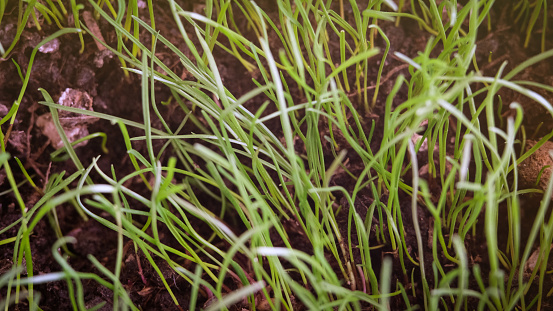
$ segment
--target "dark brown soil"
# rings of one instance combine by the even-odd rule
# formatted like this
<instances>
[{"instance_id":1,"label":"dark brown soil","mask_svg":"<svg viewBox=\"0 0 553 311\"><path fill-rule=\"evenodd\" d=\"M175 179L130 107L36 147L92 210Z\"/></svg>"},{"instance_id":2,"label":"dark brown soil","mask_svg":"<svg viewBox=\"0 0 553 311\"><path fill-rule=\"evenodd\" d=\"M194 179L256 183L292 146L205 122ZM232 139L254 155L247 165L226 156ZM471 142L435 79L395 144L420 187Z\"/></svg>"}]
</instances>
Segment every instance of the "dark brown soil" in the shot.
<instances>
[{"instance_id":1,"label":"dark brown soil","mask_svg":"<svg viewBox=\"0 0 553 311\"><path fill-rule=\"evenodd\" d=\"M79 54L80 44L77 35L60 36L60 49L52 53L38 53L33 65L30 82L24 97L6 149L11 155L19 158L41 188L46 184L50 175L63 171L74 172L75 168L71 161L52 162L49 155L54 149L35 123L37 117L49 111L37 102L44 100L37 88L46 89L56 101L67 87L87 92L94 100L94 110L140 122L142 118L141 108L140 77L135 75L125 76L116 58L103 57L90 36L85 36L86 52ZM494 76L503 61L508 62L505 72L539 52L539 40L535 39L529 48L523 48L523 38L516 26L511 24L508 7L498 7L491 13L492 27L488 32L482 27L476 58L483 75ZM62 233L76 238L77 242L70 249L74 254L69 261L76 271L99 273L86 257L91 254L110 270L114 268L118 234L93 220L84 221L71 205L57 207L57 214ZM391 41L390 55L384 67L383 81L376 107L364 121L363 127L368 133L373 120L376 124L372 142L377 147L382 136L384 103L399 73L409 77L409 72L403 62L391 55L395 50L412 57L424 49L430 35L406 18L398 27L385 21L380 25ZM135 253L129 241L125 241L126 245L121 280L135 304L145 310L183 310L174 304L157 273L144 257ZM75 150L85 166L91 163L92 158L100 155L99 167L108 173L112 165L120 177L133 171L119 129L106 121L99 121L88 126L89 133L100 131L108 134L109 154L102 153L99 139L93 139L84 147ZM513 91L504 89L500 92L503 104L503 119L513 113L507 106L515 101L523 105L525 116L524 126L528 137L537 140L553 130L553 123L544 108ZM57 238L49 223L43 220L35 229L31 238L34 275L58 271L60 267L53 257L51 248ZM397 279L407 288L415 287L416 296L409 296L411 305L422 304L423 295L419 268L406 259L407 276L401 271L398 254L387 244L372 253L373 269L379 272L382 259L386 256L392 257L394 264L393 287ZM215 54L224 83L238 97L255 87L246 69L231 56L216 48ZM22 83L15 66L10 60L0 61L0 111L3 116L18 96ZM26 74L32 49L42 39L56 30L54 26L44 24L42 31L31 28L26 29L21 40L10 56ZM71 303L65 282L54 282L34 287L42 294L40 305L43 310L70 310ZM188 51L175 26L164 1L154 11L158 30L182 51ZM182 307L188 305L192 286L180 277L160 259L158 265ZM468 236L465 243L472 262L481 264L482 276L487 276L487 251L484 232ZM526 80L553 85L553 59L548 59L521 72L514 80ZM417 256L417 244L411 221L411 197L402 193L400 203L404 221L406 241L411 256ZM111 310L112 292L93 281L84 281L85 299L92 306L103 301L108 303L100 310ZM12 194L0 196L0 228L4 228L20 218L21 213ZM14 35L17 18L16 4L11 1L0 27L0 41L4 47L8 47ZM431 233L434 225L426 209L421 207L418 211L424 241L430 241L424 250L427 268L432 266ZM529 233L540 199L536 196L526 195L521 202L523 212L523 238ZM312 248L294 221L284 223L293 238L293 246L310 254ZM158 44L157 56L177 72L187 76L176 55ZM13 244L0 245L0 275L12 267ZM174 104L160 108L172 127L178 125L185 114ZM27 207L31 207L41 196L27 184L19 188ZM368 194L359 197L354 204L356 209L363 219L374 198ZM351 191L356 182L344 172L339 172L332 182ZM100 19L99 25L105 39L112 46L116 44L116 37L108 24ZM352 155L347 161L347 167L354 174L358 174L365 168L359 159ZM343 235L347 237L348 223L348 209L343 209L337 220ZM381 56L371 58L368 81L375 81ZM259 4L278 21L278 14L273 2L269 0ZM156 90L157 100L166 100L171 96L169 90L159 84ZM14 160L9 160L17 181L23 181L24 177ZM393 310L406 308L403 298L396 296L392 300ZM4 172L0 170L0 192L10 188ZM331 163L334 157L329 146L324 144L326 163ZM17 225L0 236L0 240L15 236L17 231ZM267 124L274 133L281 133L279 121ZM406 91L400 91L395 100L399 104L407 98ZM351 99L361 112L365 108L353 93ZM200 289L199 307L207 301L208 295ZM249 107L259 106L264 99L257 98L247 103ZM441 190L439 184L433 183L433 195L439 197ZM553 299L544 297L545 307L553 307ZM24 310L28 308L24 300L13 309ZM553 280L545 279L545 290L553 287ZM536 90L552 103L553 95ZM347 148L347 143L338 137L337 141L340 148ZM374 233L370 238L373 245L381 244ZM148 21L148 11L140 10L140 17ZM427 281L433 282L432 271L427 271ZM144 146L136 145L137 151L145 151ZM145 33L140 36L146 41L150 36ZM553 42L547 41L547 48L553 48ZM142 134L131 129L131 136ZM337 194L337 202L346 199ZM353 234L353 243L357 243L357 235ZM0 301L6 294L2 288ZM103 59L103 64L99 67L98 59ZM211 228L204 227L208 236ZM233 289L234 283L229 282L228 286ZM274 40L272 48L278 48ZM378 44L384 46L384 41L380 40ZM409 277L413 270L414 280ZM1 129L6 134L7 126ZM234 228L238 232L244 228Z\"/></svg>"}]
</instances>

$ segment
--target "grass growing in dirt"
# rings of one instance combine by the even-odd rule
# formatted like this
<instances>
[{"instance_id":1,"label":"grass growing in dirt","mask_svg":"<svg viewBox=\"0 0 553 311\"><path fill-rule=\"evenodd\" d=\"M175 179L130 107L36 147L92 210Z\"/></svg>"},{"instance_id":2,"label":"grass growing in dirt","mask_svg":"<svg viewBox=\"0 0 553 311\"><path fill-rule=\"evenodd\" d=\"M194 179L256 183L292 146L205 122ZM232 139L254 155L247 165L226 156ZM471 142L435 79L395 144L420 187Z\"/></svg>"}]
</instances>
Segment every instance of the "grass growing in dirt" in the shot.
<instances>
[{"instance_id":1,"label":"grass growing in dirt","mask_svg":"<svg viewBox=\"0 0 553 311\"><path fill-rule=\"evenodd\" d=\"M551 132L526 151L523 130L524 111L519 103L511 102L509 116L503 118L498 106L500 89L510 89L553 115L553 107L537 90L552 91L548 85L512 80L519 72L552 56L552 50L533 56L507 72L505 63L492 75L481 75L475 55L478 32L487 27L494 1L473 0L461 5L454 1L429 2L375 1L362 5L354 1L277 1L273 13L252 1L206 1L197 11L186 11L174 1L167 2L179 32L188 49L185 53L155 28L152 1L148 1L149 23L138 17L137 1L88 3L98 18L108 22L117 36L117 46L106 46L141 86L142 121L58 105L46 89L40 89L64 146L63 152L77 169L67 172L53 172L43 190L35 186L31 174L15 174L24 165L12 166L3 133L1 162L12 191L7 192L21 211L21 219L0 230L0 235L15 227L18 234L0 240L0 245L13 244L13 268L5 271L0 280L5 311L12 304L25 302L32 310L42 307L35 285L64 280L74 310L109 308L139 310L121 279L128 253L144 259L142 265L152 267L175 305L183 309L342 310L380 309L529 310L549 307L553 291L549 258L553 237L553 218L549 207L553 191L553 178L544 189L525 189L518 186L519 164L553 136ZM97 159L81 159L58 119L61 110L108 120L121 132L133 172L122 176L115 169L101 170ZM116 232L116 249L110 269L91 254L86 257L93 272L76 270L72 265L74 237L61 230L56 214L59 206L72 206L82 218L93 220ZM394 21L416 25L429 34L425 49L413 54L390 53L390 42L381 25ZM38 224L48 220L59 238L50 248L60 271L35 275L31 235ZM230 55L252 75L234 78L252 80L256 87L238 97L222 77L218 55ZM542 197L530 232L521 233L521 196L532 192ZM178 125L171 124L163 114L156 93L161 84L172 94L169 102L186 115ZM383 67L393 57L408 67L408 76L399 74L387 92L380 88L389 78ZM95 281L111 291L110 298L92 305L82 287ZM156 52L162 46L176 55L187 73L185 79L161 60ZM25 20L34 14L63 18L51 2L33 9L30 1L23 15ZM36 187L42 198L29 206L19 190L23 181ZM75 23L76 28L63 28L42 42L84 30L95 36L85 25ZM487 252L476 261L466 249L472 242L485 243ZM26 84L2 124L13 124ZM166 267L188 286L179 289L164 271ZM530 35L538 12L527 18ZM141 135L131 136L129 128L140 129ZM537 1L533 8L546 7L546 1ZM31 61L24 80L32 76ZM72 2L75 17L81 8ZM377 72L375 81L369 79L371 70Z\"/></svg>"}]
</instances>

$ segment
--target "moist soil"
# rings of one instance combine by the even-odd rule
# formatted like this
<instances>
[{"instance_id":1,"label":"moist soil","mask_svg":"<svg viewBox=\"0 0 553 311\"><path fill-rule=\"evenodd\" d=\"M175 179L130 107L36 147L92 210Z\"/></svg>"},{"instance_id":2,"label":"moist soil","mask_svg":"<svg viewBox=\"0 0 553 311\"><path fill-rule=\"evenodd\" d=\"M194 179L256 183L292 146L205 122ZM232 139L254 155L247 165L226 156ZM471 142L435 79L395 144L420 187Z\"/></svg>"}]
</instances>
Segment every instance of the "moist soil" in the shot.
<instances>
[{"instance_id":1,"label":"moist soil","mask_svg":"<svg viewBox=\"0 0 553 311\"><path fill-rule=\"evenodd\" d=\"M59 38L59 47L48 53L38 53L33 64L31 76L6 148L11 155L19 158L41 189L52 174L66 171L70 174L76 170L71 160L52 161L50 153L54 151L50 139L36 124L37 118L49 112L48 108L40 104L44 99L38 89L42 88L48 91L56 102L67 88L85 92L93 98L94 110L138 122L142 121L140 77L133 74L125 75L118 60L99 50L93 39L85 34L85 52L78 53L81 46L77 35L65 35ZM519 28L512 24L511 8L497 5L490 15L492 28L481 27L476 57L483 75L494 76L503 62L508 61L504 73L540 51L538 34L527 49L523 47L524 37ZM396 50L412 58L425 49L429 34L412 21L403 18L399 26L386 22L379 24L391 42L390 55L386 61L378 100L373 110L365 115L363 126L369 131L374 120L373 148L377 148L382 135L385 100L399 74L409 77L408 67L393 55ZM75 237L77 242L71 246L70 265L78 271L99 273L86 257L91 254L109 269L114 269L117 244L117 234L94 220L84 221L71 205L57 206L58 221L63 235ZM132 244L126 240L121 280L134 303L144 310L183 310L174 304L157 273L143 256L132 251ZM22 83L16 67L10 59L18 63L25 76L33 46L57 29L43 22L41 31L28 26L8 60L0 61L0 110L4 116L20 93ZM93 139L85 146L76 148L77 154L86 167L94 157L100 156L98 164L104 173L113 169L120 177L134 171L128 158L123 138L116 125L102 119L86 125L89 133L106 132L109 152L103 153L99 139ZM516 101L524 107L524 126L529 139L538 140L553 130L553 122L544 108L515 92L504 89L499 92L502 98L501 114L504 119L513 114L508 104ZM373 252L373 269L378 272L383 258L388 255L393 261L393 278L406 286L411 305L424 303L419 268L406 259L407 276L401 271L398 254L386 242L383 247ZM57 239L51 225L45 220L38 224L31 237L34 275L60 271L60 267L52 255L52 246ZM236 59L218 47L214 52L224 84L237 98L255 87L251 75ZM40 305L43 310L70 310L71 303L66 282L52 282L34 287L41 295ZM188 50L177 29L166 3L160 2L155 6L156 26L160 33L186 54ZM489 272L485 234L478 231L466 238L465 243L471 265L479 263L483 277ZM192 287L162 261L158 259L157 264L182 306L188 306ZM548 59L521 72L515 79L533 81L553 85L553 59ZM108 302L102 309L111 309L112 292L93 281L83 281L85 300L92 306L103 301ZM522 195L522 241L528 236L541 197L534 195ZM9 2L0 30L0 41L4 47L9 46L16 30L17 8L13 2ZM432 218L422 206L418 211L423 241L427 241L424 253L427 268L432 266ZM20 218L21 213L12 194L1 196L0 228L4 228ZM293 247L307 253L313 252L296 221L285 222L286 229L293 238ZM184 78L188 76L177 56L159 44L155 53L169 67ZM161 113L170 126L177 126L185 115L175 102L160 106ZM11 243L0 246L0 275L12 267L13 247ZM417 244L411 221L404 221L407 249L416 258ZM28 209L40 198L40 194L26 183L19 190ZM344 172L338 172L331 183L351 191L356 182ZM116 34L107 22L98 20L99 29L109 45L116 46ZM355 201L355 208L363 219L373 198L366 194ZM402 193L400 205L403 220L411 220L411 197ZM344 163L354 175L364 169L361 159L351 156ZM381 55L369 59L369 81L376 81ZM258 3L274 20L278 20L277 8L271 0ZM172 95L163 85L156 85L156 102L165 101ZM347 236L347 207L337 218L343 235ZM407 308L403 297L392 297L392 310ZM359 111L364 111L362 98L352 92L350 98ZM429 179L433 197L438 198L441 191L440 183ZM264 98L256 98L245 104L252 112L263 103ZM14 160L9 160L17 181L23 181L24 177ZM10 186L3 170L0 174L0 191L8 190ZM277 135L282 135L279 121L265 124ZM334 156L329 146L323 144L326 163L331 163ZM161 235L167 244L175 243L166 229L161 228ZM407 99L406 91L400 91L395 99L395 106ZM16 226L0 236L0 240L16 236ZM210 297L201 289L198 304L203 306ZM199 226L198 234L211 235L211 228ZM24 311L29 306L23 301L11 309ZM553 307L553 299L544 297L544 308ZM544 289L551 289L553 283L551 277L545 279ZM182 7L192 11L198 6L187 1ZM139 16L148 22L148 10L140 9ZM507 220L506 206L500 214L500 223ZM338 136L337 141L340 148L349 148ZM237 290L237 285L229 280L228 290ZM543 96L553 103L551 95L536 89ZM136 143L135 149L144 153L146 147ZM140 131L129 128L131 136L141 135ZM140 37L148 43L149 34L142 32ZM276 36L271 43L276 52L278 48ZM508 235L500 225L498 236ZM377 46L385 47L384 40L378 39ZM296 103L304 101L297 91ZM369 240L377 244L376 232ZM209 203L209 197L200 195L200 199ZM425 159L421 156L419 166L425 166ZM245 18L240 26L247 32ZM346 200L337 194L337 203ZM411 179L408 173L403 179L408 183ZM159 120L151 125L161 128ZM431 270L426 279L432 283ZM353 244L357 243L357 235L353 234ZM367 93L372 98L374 86ZM500 239L500 243L506 244L506 238ZM546 49L553 47L550 40ZM244 229L237 226L236 233ZM84 10L93 11L87 5ZM299 302L295 307L303 309ZM330 264L335 264L329 255ZM6 294L2 290L0 299Z\"/></svg>"}]
</instances>

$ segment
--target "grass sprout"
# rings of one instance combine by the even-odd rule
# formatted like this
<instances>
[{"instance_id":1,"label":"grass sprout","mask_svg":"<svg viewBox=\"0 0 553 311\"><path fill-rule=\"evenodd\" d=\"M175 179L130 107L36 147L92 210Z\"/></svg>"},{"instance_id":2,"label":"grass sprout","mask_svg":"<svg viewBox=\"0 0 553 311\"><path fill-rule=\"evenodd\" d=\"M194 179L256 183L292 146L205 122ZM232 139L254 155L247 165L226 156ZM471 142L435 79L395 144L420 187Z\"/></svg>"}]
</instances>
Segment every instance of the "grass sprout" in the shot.
<instances>
[{"instance_id":1,"label":"grass sprout","mask_svg":"<svg viewBox=\"0 0 553 311\"><path fill-rule=\"evenodd\" d=\"M148 1L150 24L137 17L137 1L118 1L116 10L111 1L90 1L91 8L116 31L117 46L106 46L141 84L141 121L56 104L46 89L40 89L64 146L51 157L71 161L77 170L52 175L37 203L27 207L18 188L5 146L9 135L2 132L0 161L21 211L20 220L0 232L17 227L17 235L0 240L0 244L14 244L13 269L0 277L0 287L7 289L4 308L25 298L33 309L41 303L33 285L65 280L73 310L86 310L83 282L95 281L113 292L112 309L138 310L122 282L125 242L130 241L136 254L145 258L178 308L217 310L241 307L294 310L299 304L310 310L362 310L368 306L387 311L399 300L409 309L497 310L544 308L548 289L544 287L553 239L553 218L548 214L553 184L551 177L526 242L522 238L521 194L537 191L518 188L519 164L553 136L549 134L525 153L517 149L525 115L520 104L510 103L511 115L500 120L497 106L500 89L510 89L553 114L553 108L541 91L552 91L550 86L513 79L519 72L552 56L551 50L538 55L505 72L506 63L490 78L473 71L477 34L492 7L493 1L471 0L460 6L456 1L370 1L366 8L353 1L332 5L332 1L277 1L278 15L266 12L253 1L210 0L205 2L204 15L186 11L173 0L167 1L189 54L183 52L154 26L152 1ZM59 120L59 109L111 121L120 130L133 171L123 175L114 168L102 169L98 158L81 160L73 147L81 141L70 143ZM90 219L114 231L117 246L112 270L92 256L86 257L97 273L78 272L68 263L69 244L78 242L61 231L55 208L70 205L85 219ZM381 25L402 19L410 18L431 34L423 51L407 55L396 51L393 56L405 63L410 75L399 75L386 95L380 87L392 44ZM33 228L50 218L58 238L51 251L61 271L35 276L31 243ZM239 96L225 81L217 55L222 51L233 57L249 72L256 87ZM161 85L169 90L173 104L187 116L176 126L164 118L156 92ZM20 22L24 25L35 10L57 22L70 11L30 0ZM187 307L162 270L161 263L192 287ZM472 264L467 244L477 234L487 247L486 262L481 266ZM176 55L189 76L185 81L156 52L162 46ZM35 47L19 98L0 123L13 122L29 80ZM375 126L369 114L381 102L382 134L374 136ZM64 28L40 43L68 33L80 32L77 15L74 28ZM539 244L538 262L527 272L527 263ZM369 81L369 70L378 59L377 80ZM106 133L98 132L80 140L102 137L105 149ZM337 177L349 179L349 186L336 182ZM24 171L26 182L35 187L32 177ZM151 45L144 45L143 34L151 36ZM359 168L348 164L351 158L359 160ZM73 15L81 8L72 0ZM270 125L274 120L279 126L278 134ZM246 34L239 19L252 30ZM141 133L132 137L130 127ZM0 14L7 2L0 1Z\"/></svg>"}]
</instances>

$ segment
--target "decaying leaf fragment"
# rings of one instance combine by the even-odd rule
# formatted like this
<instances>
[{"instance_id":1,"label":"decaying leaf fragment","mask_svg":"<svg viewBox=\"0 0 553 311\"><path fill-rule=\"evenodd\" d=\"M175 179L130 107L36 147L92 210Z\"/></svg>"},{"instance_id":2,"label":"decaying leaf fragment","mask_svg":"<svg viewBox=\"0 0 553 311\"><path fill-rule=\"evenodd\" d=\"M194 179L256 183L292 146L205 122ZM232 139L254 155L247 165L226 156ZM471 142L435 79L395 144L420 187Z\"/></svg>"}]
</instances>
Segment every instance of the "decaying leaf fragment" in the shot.
<instances>
[{"instance_id":1,"label":"decaying leaf fragment","mask_svg":"<svg viewBox=\"0 0 553 311\"><path fill-rule=\"evenodd\" d=\"M89 133L87 126L99 120L99 118L60 110L59 113L59 117L60 123L69 141L73 142L88 135ZM93 111L93 99L88 93L74 89L68 88L62 93L58 101L58 104L68 107L78 108L85 110ZM48 137L51 142L52 147L56 149L63 147L63 143L53 122L51 113L47 113L38 117L35 124L40 128L43 134ZM89 141L84 141L74 146L77 147L86 145Z\"/></svg>"}]
</instances>

